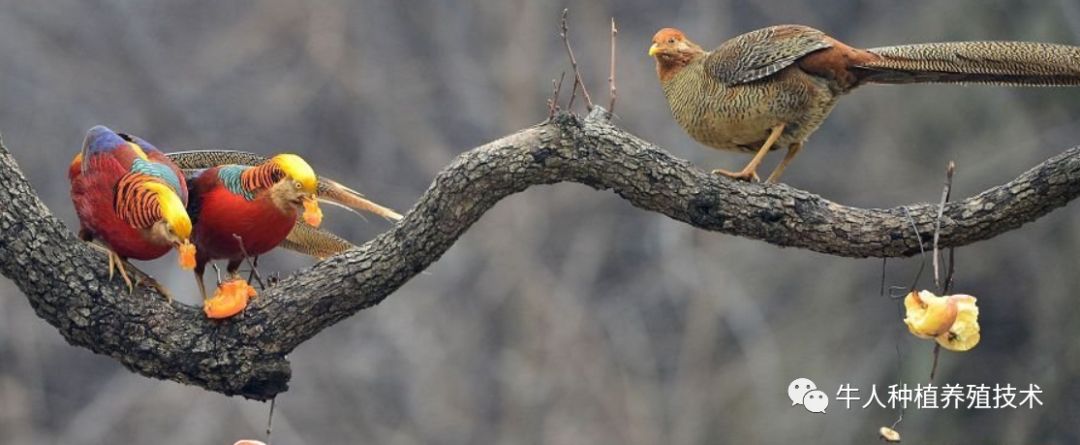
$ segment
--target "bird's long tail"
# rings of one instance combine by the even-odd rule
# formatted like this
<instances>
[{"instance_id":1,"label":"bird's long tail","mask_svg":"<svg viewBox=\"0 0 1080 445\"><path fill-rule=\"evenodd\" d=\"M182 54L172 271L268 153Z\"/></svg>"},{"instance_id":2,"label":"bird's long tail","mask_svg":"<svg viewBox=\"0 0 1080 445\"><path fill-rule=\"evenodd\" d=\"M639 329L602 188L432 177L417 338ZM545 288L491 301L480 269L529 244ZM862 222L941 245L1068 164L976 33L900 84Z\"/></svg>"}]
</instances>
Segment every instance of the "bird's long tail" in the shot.
<instances>
[{"instance_id":1,"label":"bird's long tail","mask_svg":"<svg viewBox=\"0 0 1080 445\"><path fill-rule=\"evenodd\" d=\"M353 211L366 211L390 220L396 221L402 219L401 215L391 209L380 205L365 198L362 194L328 178L323 177L319 177L317 187L319 200L334 205Z\"/></svg>"},{"instance_id":2,"label":"bird's long tail","mask_svg":"<svg viewBox=\"0 0 1080 445\"><path fill-rule=\"evenodd\" d=\"M317 188L320 201L356 212L366 211L390 220L399 220L403 217L395 211L366 199L362 194L329 178L319 176ZM196 150L168 153L167 156L181 168L186 170L203 169L225 164L248 165L257 165L269 159L257 154L247 152L230 150Z\"/></svg>"},{"instance_id":3,"label":"bird's long tail","mask_svg":"<svg viewBox=\"0 0 1080 445\"><path fill-rule=\"evenodd\" d=\"M1057 86L1080 85L1080 47L1036 42L983 41L916 44L868 49L869 57L860 57L853 67L862 83L902 84L913 83L974 83L1025 86Z\"/></svg>"}]
</instances>

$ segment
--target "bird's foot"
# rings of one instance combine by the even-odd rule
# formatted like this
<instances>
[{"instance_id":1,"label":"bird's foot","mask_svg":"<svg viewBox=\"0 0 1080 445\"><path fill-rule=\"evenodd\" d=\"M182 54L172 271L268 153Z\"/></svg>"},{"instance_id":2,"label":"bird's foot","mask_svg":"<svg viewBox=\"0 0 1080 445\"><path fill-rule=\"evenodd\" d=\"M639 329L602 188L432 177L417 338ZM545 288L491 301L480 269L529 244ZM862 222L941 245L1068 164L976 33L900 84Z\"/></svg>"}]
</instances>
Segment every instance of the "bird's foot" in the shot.
<instances>
[{"instance_id":1,"label":"bird's foot","mask_svg":"<svg viewBox=\"0 0 1080 445\"><path fill-rule=\"evenodd\" d=\"M114 271L119 271L119 273L129 290L129 294L134 291L134 285L127 273L125 266L126 261L117 254L111 250L108 250L109 262L109 280L112 280L114 275Z\"/></svg>"},{"instance_id":2,"label":"bird's foot","mask_svg":"<svg viewBox=\"0 0 1080 445\"><path fill-rule=\"evenodd\" d=\"M171 304L173 301L173 295L162 284L152 277L144 273L142 273L136 281L135 286L146 286L155 289L157 292L166 297L168 303Z\"/></svg>"},{"instance_id":3,"label":"bird's foot","mask_svg":"<svg viewBox=\"0 0 1080 445\"><path fill-rule=\"evenodd\" d=\"M760 182L760 178L754 170L744 170L737 172L733 172L722 169L715 169L711 172L716 175L725 176L732 179L750 182Z\"/></svg>"},{"instance_id":4,"label":"bird's foot","mask_svg":"<svg viewBox=\"0 0 1080 445\"><path fill-rule=\"evenodd\" d=\"M241 278L234 278L220 284L215 292L214 296L204 301L204 312L208 318L215 319L223 319L231 317L239 313L245 309L250 299L256 297L256 290Z\"/></svg>"}]
</instances>

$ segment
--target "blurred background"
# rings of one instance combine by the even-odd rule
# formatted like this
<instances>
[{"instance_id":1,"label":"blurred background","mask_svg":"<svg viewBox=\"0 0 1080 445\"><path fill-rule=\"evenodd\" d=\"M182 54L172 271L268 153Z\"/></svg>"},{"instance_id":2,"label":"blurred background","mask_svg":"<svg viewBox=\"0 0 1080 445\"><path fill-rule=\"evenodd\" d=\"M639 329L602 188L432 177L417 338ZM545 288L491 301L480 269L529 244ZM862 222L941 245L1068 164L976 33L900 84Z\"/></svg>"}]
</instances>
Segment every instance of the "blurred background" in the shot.
<instances>
[{"instance_id":1,"label":"blurred background","mask_svg":"<svg viewBox=\"0 0 1080 445\"><path fill-rule=\"evenodd\" d=\"M277 399L273 443L520 444L870 443L899 413L876 407L844 409L834 393L844 382L859 388L928 381L932 344L906 334L897 301L881 295L882 260L838 258L707 232L634 208L610 193L564 184L532 189L499 203L438 262L382 303L327 330L292 353L292 388ZM609 18L619 25L617 124L704 168L741 168L747 157L707 149L688 138L671 119L646 50L655 30L674 25L708 48L744 31L779 23L806 23L856 46L874 46L942 40L1012 39L1080 43L1080 4L1074 1L968 0L903 2L880 0L779 1L410 1L20 1L0 0L0 135L49 208L72 227L77 227L64 172L89 126L101 124L142 136L164 149L233 148L268 154L285 151L301 154L319 171L399 210L408 210L438 171L461 152L543 120L552 79L568 68L557 28L561 8L571 7L571 38L594 100L606 104ZM867 87L845 98L785 176L785 182L845 204L877 208L938 200L946 162L957 161L954 196L960 199L1007 180L1080 141L1080 90L941 86ZM912 443L1080 443L1080 273L1080 213L1073 204L1001 237L957 250L957 290L979 297L983 341L971 353L943 353L936 383L1041 385L1043 407L998 410L908 410L897 428ZM66 344L56 330L37 317L17 288L0 276L0 444L229 444L240 438L264 438L268 405L134 375L112 360ZM811 377L833 400L826 415L812 415L789 402L785 387L794 377ZM389 222L328 210L328 225L358 244L389 228ZM142 264L187 303L198 303L190 274L179 271L170 258ZM888 261L885 284L909 287L921 259ZM262 271L289 274L312 261L287 252L264 256Z\"/></svg>"}]
</instances>

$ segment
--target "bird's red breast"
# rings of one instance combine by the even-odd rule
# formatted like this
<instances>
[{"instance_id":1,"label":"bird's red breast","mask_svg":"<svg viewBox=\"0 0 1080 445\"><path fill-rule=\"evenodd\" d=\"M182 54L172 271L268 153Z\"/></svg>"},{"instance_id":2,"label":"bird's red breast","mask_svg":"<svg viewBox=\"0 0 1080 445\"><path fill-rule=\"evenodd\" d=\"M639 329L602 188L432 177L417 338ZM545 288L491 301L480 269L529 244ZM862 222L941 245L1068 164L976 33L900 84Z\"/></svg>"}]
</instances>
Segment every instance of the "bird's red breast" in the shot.
<instances>
[{"instance_id":1,"label":"bird's red breast","mask_svg":"<svg viewBox=\"0 0 1080 445\"><path fill-rule=\"evenodd\" d=\"M194 236L199 259L242 258L245 251L248 255L255 256L263 254L278 246L288 235L296 221L295 209L284 212L274 205L267 191L259 192L252 201L232 192L220 182L216 167L203 172L195 179L193 188L198 204ZM233 235L239 235L244 243L241 251L239 242Z\"/></svg>"}]
</instances>

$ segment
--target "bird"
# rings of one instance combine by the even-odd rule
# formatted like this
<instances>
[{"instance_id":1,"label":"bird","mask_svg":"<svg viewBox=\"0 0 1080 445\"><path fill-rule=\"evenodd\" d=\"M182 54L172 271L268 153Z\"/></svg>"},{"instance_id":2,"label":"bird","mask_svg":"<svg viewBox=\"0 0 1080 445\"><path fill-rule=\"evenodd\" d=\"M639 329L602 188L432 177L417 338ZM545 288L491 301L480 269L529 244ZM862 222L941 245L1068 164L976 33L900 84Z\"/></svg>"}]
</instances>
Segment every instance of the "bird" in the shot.
<instances>
[{"instance_id":1,"label":"bird","mask_svg":"<svg viewBox=\"0 0 1080 445\"><path fill-rule=\"evenodd\" d=\"M278 247L321 259L327 258L355 248L354 244L329 231L297 223ZM366 199L364 195L332 179L317 174L317 195L320 202L344 208L355 213L366 212L374 214L391 221L399 221L403 216L391 209ZM258 165L269 159L262 155L244 151L220 150L194 150L173 152L165 154L187 174L215 166L228 164L247 165ZM253 257L253 263L257 263L258 257Z\"/></svg>"},{"instance_id":2,"label":"bird","mask_svg":"<svg viewBox=\"0 0 1080 445\"><path fill-rule=\"evenodd\" d=\"M332 179L317 175L317 196L320 202L340 207L355 213L368 212L392 221L402 220L402 215L393 210L366 199L364 195ZM235 150L190 150L167 153L166 156L186 172L205 169L216 166L230 164L254 166L265 162L268 158L259 154ZM310 231L306 231L301 237L310 237L328 245L338 243L330 238L323 239L321 235L317 235Z\"/></svg>"},{"instance_id":3,"label":"bird","mask_svg":"<svg viewBox=\"0 0 1080 445\"><path fill-rule=\"evenodd\" d=\"M306 224L313 227L319 226L323 217L317 201L318 179L310 165L296 154L279 154L254 165L224 164L188 173L190 198L188 209L194 223L193 237L197 250L194 271L198 287L203 298L204 314L213 319L228 318L242 311L250 298L257 296L254 288L237 273L245 258L258 257L283 243L294 229L298 217ZM216 259L228 260L226 269L230 279L218 286L213 297L208 297L203 280L206 265Z\"/></svg>"},{"instance_id":4,"label":"bird","mask_svg":"<svg viewBox=\"0 0 1080 445\"><path fill-rule=\"evenodd\" d=\"M716 168L712 173L742 180L757 180L756 170L768 151L786 147L787 153L768 178L767 182L776 182L801 149L810 135L819 128L832 110L840 96L864 84L967 83L1015 86L1080 86L1080 47L1039 42L987 41L928 43L861 49L848 45L816 29L801 25L778 25L749 32L730 39L711 51L706 51L676 28L663 28L654 34L648 54L655 59L657 75L675 121L696 141L714 148L755 154L743 169L736 172Z\"/></svg>"},{"instance_id":5,"label":"bird","mask_svg":"<svg viewBox=\"0 0 1080 445\"><path fill-rule=\"evenodd\" d=\"M174 248L178 250L181 269L192 269L195 265L196 247L191 243L192 223L186 211L188 191L184 176L178 167L153 145L138 137L115 132L107 127L99 125L88 130L81 148L69 166L70 195L80 223L79 238L88 242L96 240L103 244L109 258L109 277L117 270L131 292L135 288L124 266L127 259L148 260L159 258ZM147 277L146 281L171 299L171 295L155 281Z\"/></svg>"}]
</instances>

